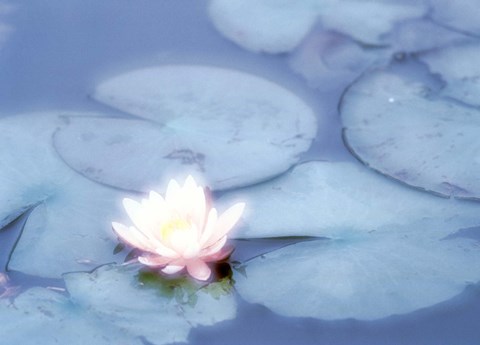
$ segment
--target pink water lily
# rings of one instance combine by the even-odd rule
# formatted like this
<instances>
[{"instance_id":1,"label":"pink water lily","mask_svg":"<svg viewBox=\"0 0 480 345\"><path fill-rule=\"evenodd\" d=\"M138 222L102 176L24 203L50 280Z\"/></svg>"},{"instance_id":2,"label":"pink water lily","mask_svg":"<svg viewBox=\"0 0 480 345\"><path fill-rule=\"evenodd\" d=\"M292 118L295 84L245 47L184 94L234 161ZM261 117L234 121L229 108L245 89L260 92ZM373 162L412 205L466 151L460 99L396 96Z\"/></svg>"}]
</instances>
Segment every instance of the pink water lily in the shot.
<instances>
[{"instance_id":1,"label":"pink water lily","mask_svg":"<svg viewBox=\"0 0 480 345\"><path fill-rule=\"evenodd\" d=\"M193 177L189 176L182 187L174 180L170 181L164 198L155 191L151 191L148 199L144 199L141 203L127 198L123 200L123 204L134 226L127 226L116 222L112 223L113 229L122 241L133 247L140 249L142 253L138 258L139 262L148 266L161 268L162 273L171 274L179 272L185 268L192 277L199 280L207 280L211 275L211 270L207 263L223 260L231 254L233 247L225 246L227 239L227 234L233 228L240 218L245 207L245 203L237 203L220 215L215 208L210 208L204 189L196 183Z\"/></svg>"}]
</instances>

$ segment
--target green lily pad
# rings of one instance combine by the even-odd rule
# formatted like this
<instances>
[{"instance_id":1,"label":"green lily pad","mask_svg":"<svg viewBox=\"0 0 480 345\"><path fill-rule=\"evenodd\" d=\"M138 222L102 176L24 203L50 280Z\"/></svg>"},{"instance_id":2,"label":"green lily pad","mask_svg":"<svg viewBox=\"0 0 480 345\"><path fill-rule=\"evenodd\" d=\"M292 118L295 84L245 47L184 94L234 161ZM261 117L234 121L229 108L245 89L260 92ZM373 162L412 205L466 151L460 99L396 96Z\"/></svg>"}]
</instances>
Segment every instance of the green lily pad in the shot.
<instances>
[{"instance_id":1,"label":"green lily pad","mask_svg":"<svg viewBox=\"0 0 480 345\"><path fill-rule=\"evenodd\" d=\"M215 27L226 37L246 49L257 52L281 53L293 50L300 43L317 21L322 28L351 36L354 39L368 44L385 45L384 36L392 30L397 23L410 18L419 18L426 14L427 6L421 2L405 2L401 4L388 1L341 0L310 0L294 2L290 1L254 0L214 0L210 2L209 13Z\"/></svg>"},{"instance_id":2,"label":"green lily pad","mask_svg":"<svg viewBox=\"0 0 480 345\"><path fill-rule=\"evenodd\" d=\"M92 268L104 263L115 261L116 257L112 253L117 241L110 224L112 219L123 218L124 212L120 204L122 199L126 194L89 181L64 164L53 148L52 135L65 120L60 112L51 112L13 116L0 119L0 127L2 134L0 141L0 183L1 187L0 200L0 226L5 226L16 217L30 208L34 208L28 218L8 264L8 269L45 277L59 277L63 272Z\"/></svg>"},{"instance_id":3,"label":"green lily pad","mask_svg":"<svg viewBox=\"0 0 480 345\"><path fill-rule=\"evenodd\" d=\"M441 91L442 95L447 96L476 107L480 107L480 67L477 62L480 58L480 44L474 43L469 44L453 45L440 49L436 49L420 55L419 58L429 66L430 70L434 73L438 73L446 83L445 87Z\"/></svg>"},{"instance_id":4,"label":"green lily pad","mask_svg":"<svg viewBox=\"0 0 480 345\"><path fill-rule=\"evenodd\" d=\"M316 118L311 108L293 93L269 81L242 72L205 66L164 66L132 71L103 82L97 87L94 97L98 100L121 110L148 120L105 118L74 118L55 135L55 147L63 159L74 169L95 181L129 190L148 191L155 185L161 184L173 177L180 177L192 174L205 181L213 189L220 190L247 185L264 180L288 170L310 146L317 129Z\"/></svg>"},{"instance_id":5,"label":"green lily pad","mask_svg":"<svg viewBox=\"0 0 480 345\"><path fill-rule=\"evenodd\" d=\"M476 36L480 36L480 23L478 19L480 16L480 8L478 2L475 0L457 0L453 1L445 0L431 0L431 5L433 9L432 14L433 19L451 28L471 34Z\"/></svg>"},{"instance_id":6,"label":"green lily pad","mask_svg":"<svg viewBox=\"0 0 480 345\"><path fill-rule=\"evenodd\" d=\"M65 294L39 287L30 289L11 299L0 299L0 319L3 331L2 342L10 344L82 344L86 342L97 345L108 344L144 344L146 340L150 344L158 345L176 342L185 342L191 329L199 325L211 325L224 320L234 318L236 314L236 306L234 296L230 293L214 296L207 290L210 286L222 283L213 283L205 287L186 281L173 283L163 277L163 289L158 291L159 281L155 287L145 285L138 277L138 266L121 267L111 265L102 267L91 273L69 273L65 278L70 298ZM196 304L184 302L161 292L167 290L170 283L173 290L182 290L187 283L191 295L196 297Z\"/></svg>"},{"instance_id":7,"label":"green lily pad","mask_svg":"<svg viewBox=\"0 0 480 345\"><path fill-rule=\"evenodd\" d=\"M310 317L328 320L345 319L351 318L365 320L379 319L396 314L406 314L422 308L426 308L454 297L462 292L469 284L477 282L480 278L480 248L475 240L460 238L443 239L437 235L437 229L426 230L420 226L397 227L394 231L365 233L355 238L347 238L339 240L321 240L305 242L289 246L253 259L246 264L245 276L238 273L235 277L237 291L248 302L261 304L281 315L292 317Z\"/></svg>"},{"instance_id":8,"label":"green lily pad","mask_svg":"<svg viewBox=\"0 0 480 345\"><path fill-rule=\"evenodd\" d=\"M222 321L236 318L236 302L232 293L228 292L220 295L211 293L208 286L199 285L186 279L147 278L138 275L138 265L133 266L119 267L110 265L102 267L91 273L73 273L65 275L65 282L72 299L79 307L94 313L103 321L122 329L132 336L141 336L153 344L160 344L186 341L190 329L199 325L210 326ZM220 282L211 284L223 284Z\"/></svg>"},{"instance_id":9,"label":"green lily pad","mask_svg":"<svg viewBox=\"0 0 480 345\"><path fill-rule=\"evenodd\" d=\"M0 319L2 323L2 341L6 344L19 344L32 345L43 344L47 345L60 344L70 344L79 345L87 343L96 345L121 344L126 338L126 332L101 321L94 315L78 308L65 295L45 288L36 287L23 292L14 299L0 299ZM130 339L129 345L142 345L140 340Z\"/></svg>"},{"instance_id":10,"label":"green lily pad","mask_svg":"<svg viewBox=\"0 0 480 345\"><path fill-rule=\"evenodd\" d=\"M310 162L299 165L290 172L272 181L229 193L219 200L219 205L227 205L240 200L247 202L242 224L231 235L238 238L254 238L296 236L310 236L347 239L375 231L387 231L396 227L420 224L426 229L436 229L445 236L459 229L480 225L480 204L470 202L441 198L406 187L354 163L346 162Z\"/></svg>"},{"instance_id":11,"label":"green lily pad","mask_svg":"<svg viewBox=\"0 0 480 345\"><path fill-rule=\"evenodd\" d=\"M346 142L353 153L363 162L372 168L409 185L450 197L477 199L480 197L480 138L478 134L480 130L480 111L469 106L464 106L458 102L439 97L429 83L419 77L420 73L416 72L414 77L387 69L381 69L365 75L352 85L344 95L341 106L341 112Z\"/></svg>"}]
</instances>

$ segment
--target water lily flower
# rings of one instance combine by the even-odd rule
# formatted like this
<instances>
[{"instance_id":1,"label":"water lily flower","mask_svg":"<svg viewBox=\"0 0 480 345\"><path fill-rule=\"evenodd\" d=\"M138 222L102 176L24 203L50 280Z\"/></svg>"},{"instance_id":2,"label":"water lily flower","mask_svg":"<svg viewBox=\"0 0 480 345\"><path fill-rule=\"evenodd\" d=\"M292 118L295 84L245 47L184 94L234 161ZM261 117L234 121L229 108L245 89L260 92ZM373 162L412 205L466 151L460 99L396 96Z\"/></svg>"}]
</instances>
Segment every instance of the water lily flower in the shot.
<instances>
[{"instance_id":1,"label":"water lily flower","mask_svg":"<svg viewBox=\"0 0 480 345\"><path fill-rule=\"evenodd\" d=\"M112 223L113 229L122 241L135 248L141 249L142 253L138 258L139 263L152 267L157 267L167 274L173 274L181 271L185 268L192 277L199 280L207 280L211 274L211 270L207 263L219 261L228 257L233 252L233 247L225 246L228 232L233 228L240 218L245 207L245 203L237 203L220 215L215 208L210 208L210 204L206 197L204 189L196 183L193 177L189 176L182 187L173 179L169 182L166 193L164 198L155 191L151 191L148 199L144 199L141 203L127 198L122 201L126 211L133 223L133 226L127 226L116 222Z\"/></svg>"}]
</instances>

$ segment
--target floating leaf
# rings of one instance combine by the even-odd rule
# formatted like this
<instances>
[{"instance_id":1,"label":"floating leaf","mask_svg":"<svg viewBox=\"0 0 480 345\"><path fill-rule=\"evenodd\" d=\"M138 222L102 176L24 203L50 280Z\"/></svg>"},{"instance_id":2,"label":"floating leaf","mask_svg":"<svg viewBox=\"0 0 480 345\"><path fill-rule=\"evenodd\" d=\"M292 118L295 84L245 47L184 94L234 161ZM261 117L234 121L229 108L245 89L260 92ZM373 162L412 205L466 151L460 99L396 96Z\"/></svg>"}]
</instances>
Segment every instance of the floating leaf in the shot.
<instances>
[{"instance_id":1,"label":"floating leaf","mask_svg":"<svg viewBox=\"0 0 480 345\"><path fill-rule=\"evenodd\" d=\"M424 18L417 18L404 21L398 24L393 31L388 34L384 39L389 42L394 52L400 52L404 53L411 52L418 52L443 46L452 44L458 42L464 41L470 38L469 36L447 29L443 25L433 22L427 18L423 17ZM419 36L419 32L423 33Z\"/></svg>"},{"instance_id":2,"label":"floating leaf","mask_svg":"<svg viewBox=\"0 0 480 345\"><path fill-rule=\"evenodd\" d=\"M0 127L2 134L0 141L0 170L0 218L4 220L0 225L4 226L27 209L34 207L25 224L20 238L8 264L9 269L45 277L59 277L63 272L92 268L104 263L116 261L112 253L116 241L110 224L111 220L122 215L120 200L127 195L89 181L73 171L61 161L52 146L52 134L65 120L60 113L48 113L28 114L0 119Z\"/></svg>"},{"instance_id":3,"label":"floating leaf","mask_svg":"<svg viewBox=\"0 0 480 345\"><path fill-rule=\"evenodd\" d=\"M186 341L190 329L199 325L210 325L235 317L236 307L232 294L226 294L213 297L201 288L191 288L191 295L195 303L180 303L170 296L164 295L150 286L143 286L137 277L138 267L120 267L111 265L102 267L91 273L69 273L65 278L70 298L62 294L43 288L33 288L22 293L14 299L0 299L0 319L2 323L2 342L10 344L83 344L87 342L93 344L144 344L146 340L150 344L158 345Z\"/></svg>"},{"instance_id":4,"label":"floating leaf","mask_svg":"<svg viewBox=\"0 0 480 345\"><path fill-rule=\"evenodd\" d=\"M132 336L142 336L153 344L160 344L185 341L191 328L200 325L211 325L224 320L233 319L236 315L236 304L232 294L225 294L217 298L213 297L203 288L185 278L174 280L155 278L151 276L140 275L140 280L137 276L139 267L134 265L129 267L105 266L98 269L92 273L73 273L65 276L67 288L74 302L82 308L94 313L102 320L122 329Z\"/></svg>"},{"instance_id":5,"label":"floating leaf","mask_svg":"<svg viewBox=\"0 0 480 345\"><path fill-rule=\"evenodd\" d=\"M433 8L432 15L433 19L440 23L455 29L475 35L480 37L480 23L478 19L480 16L480 8L478 2L475 0L457 0L453 1L447 0L432 0L431 4Z\"/></svg>"},{"instance_id":6,"label":"floating leaf","mask_svg":"<svg viewBox=\"0 0 480 345\"><path fill-rule=\"evenodd\" d=\"M321 29L316 29L309 34L298 48L292 55L290 59L290 66L293 70L301 75L308 81L310 86L324 91L335 90L342 90L367 68L373 64L390 59L392 52L384 47L382 48L368 48L361 45L348 36L334 32Z\"/></svg>"},{"instance_id":7,"label":"floating leaf","mask_svg":"<svg viewBox=\"0 0 480 345\"><path fill-rule=\"evenodd\" d=\"M311 108L291 92L269 81L237 71L201 66L164 66L130 72L106 81L98 86L94 96L98 100L126 112L142 117L151 121L128 119L104 118L74 118L55 135L55 145L58 152L69 165L86 176L96 181L130 190L147 191L173 176L179 177L193 174L206 179L211 187L218 190L251 184L282 173L299 160L299 155L308 149L316 132L316 120Z\"/></svg>"},{"instance_id":8,"label":"floating leaf","mask_svg":"<svg viewBox=\"0 0 480 345\"><path fill-rule=\"evenodd\" d=\"M478 63L480 59L480 44L473 44L452 45L441 49L436 49L420 55L420 59L427 63L432 72L438 73L447 84L440 92L444 95L450 97L474 106L480 106L480 67Z\"/></svg>"},{"instance_id":9,"label":"floating leaf","mask_svg":"<svg viewBox=\"0 0 480 345\"><path fill-rule=\"evenodd\" d=\"M341 106L341 114L345 129L345 138L348 145L358 158L370 167L407 184L447 196L476 199L480 197L480 124L480 111L470 107L463 106L457 102L435 97L435 90L422 77L416 66L408 72L404 68L403 73L387 70L378 70L365 75L350 87L344 96Z\"/></svg>"},{"instance_id":10,"label":"floating leaf","mask_svg":"<svg viewBox=\"0 0 480 345\"><path fill-rule=\"evenodd\" d=\"M228 205L237 200L245 200L247 206L244 214L243 225L231 235L238 238L254 238L288 236L310 236L348 239L362 234L398 226L421 223L424 228L437 228L446 235L459 229L479 225L480 204L437 197L408 188L353 163L345 162L309 162L298 166L290 172L272 181L234 192L229 193L219 200L220 205Z\"/></svg>"},{"instance_id":11,"label":"floating leaf","mask_svg":"<svg viewBox=\"0 0 480 345\"><path fill-rule=\"evenodd\" d=\"M125 343L125 339L129 339L128 343L134 345L142 345L141 340L128 337L125 331L100 320L93 314L80 309L64 295L44 288L31 288L21 294L13 300L9 299L0 299L0 319L2 323L2 343L9 344L35 345L40 344L48 345L65 344L81 345L86 343L98 345L119 344Z\"/></svg>"},{"instance_id":12,"label":"floating leaf","mask_svg":"<svg viewBox=\"0 0 480 345\"><path fill-rule=\"evenodd\" d=\"M365 233L355 238L347 238L339 240L322 240L305 242L289 246L253 259L247 263L246 276L239 274L235 275L236 289L247 302L261 304L281 315L292 317L311 317L330 320L351 318L368 320L382 318L395 314L403 314L431 306L451 298L462 292L469 283L477 282L480 278L480 248L477 241L462 238L442 239L437 236L438 229L429 230L415 226L405 226L382 232Z\"/></svg>"},{"instance_id":13,"label":"floating leaf","mask_svg":"<svg viewBox=\"0 0 480 345\"><path fill-rule=\"evenodd\" d=\"M332 30L349 36L364 43L381 45L385 43L383 36L392 30L395 24L410 18L421 18L427 11L427 7L422 1L397 3L386 1L345 0L307 0L303 1L239 0L214 0L210 2L209 13L216 28L226 37L243 47L256 52L261 51L272 53L278 53L290 51L298 45L318 20L322 28Z\"/></svg>"}]
</instances>

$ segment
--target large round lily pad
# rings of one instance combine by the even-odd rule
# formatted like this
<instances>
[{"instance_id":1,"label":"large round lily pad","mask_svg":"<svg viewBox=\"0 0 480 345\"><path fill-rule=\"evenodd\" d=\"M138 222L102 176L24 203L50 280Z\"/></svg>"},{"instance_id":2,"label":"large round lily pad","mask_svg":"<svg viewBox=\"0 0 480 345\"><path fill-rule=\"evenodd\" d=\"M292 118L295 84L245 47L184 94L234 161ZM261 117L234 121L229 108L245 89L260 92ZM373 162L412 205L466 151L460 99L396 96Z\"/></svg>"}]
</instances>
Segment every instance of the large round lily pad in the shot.
<instances>
[{"instance_id":1,"label":"large round lily pad","mask_svg":"<svg viewBox=\"0 0 480 345\"><path fill-rule=\"evenodd\" d=\"M474 106L480 106L480 65L478 62L480 59L480 44L476 43L453 45L440 49L436 49L420 55L419 57L423 62L427 63L430 69L434 73L438 73L446 83L445 87L441 91L443 95L450 97Z\"/></svg>"},{"instance_id":2,"label":"large round lily pad","mask_svg":"<svg viewBox=\"0 0 480 345\"><path fill-rule=\"evenodd\" d=\"M30 289L11 299L0 299L0 319L2 323L2 342L6 344L83 344L88 343L97 345L108 344L152 344L157 345L178 342L185 342L191 329L199 325L209 326L224 320L233 319L236 314L236 303L228 282L216 282L204 287L184 279L165 279L153 273L138 273L139 266L121 267L111 265L102 267L91 273L72 273L65 276L69 297L64 294L40 287Z\"/></svg>"},{"instance_id":3,"label":"large round lily pad","mask_svg":"<svg viewBox=\"0 0 480 345\"><path fill-rule=\"evenodd\" d=\"M60 112L18 115L0 119L0 129L2 133L0 140L0 215L2 227L29 208L35 208L28 218L8 264L8 268L30 274L47 277L57 277L67 271L78 270L95 267L103 263L115 261L113 250L117 241L110 224L111 220L124 214L121 208L121 200L126 194L90 181L71 169L60 160L52 145L52 135L65 120Z\"/></svg>"},{"instance_id":4,"label":"large round lily pad","mask_svg":"<svg viewBox=\"0 0 480 345\"><path fill-rule=\"evenodd\" d=\"M133 337L141 336L153 344L160 344L186 341L190 329L199 325L209 326L225 320L233 319L236 315L236 302L228 279L205 286L199 285L188 278L168 279L160 276L156 273L139 272L139 266L122 267L107 265L98 269L91 273L74 273L65 275L65 281L69 292L74 303L84 309L95 314L103 321L124 330Z\"/></svg>"},{"instance_id":5,"label":"large round lily pad","mask_svg":"<svg viewBox=\"0 0 480 345\"><path fill-rule=\"evenodd\" d=\"M341 102L341 114L344 126L346 143L358 158L370 167L407 184L446 196L478 199L480 195L480 122L480 111L471 107L462 105L458 102L436 96L429 84L421 78L413 77L406 73L400 74L387 69L374 71L362 77L348 89ZM413 69L412 73L420 74Z\"/></svg>"},{"instance_id":6,"label":"large round lily pad","mask_svg":"<svg viewBox=\"0 0 480 345\"><path fill-rule=\"evenodd\" d=\"M93 119L73 119L56 134L55 143L57 151L70 166L93 180L130 190L147 191L152 186L160 184L166 179L189 174L201 176L214 189L226 189L255 183L282 173L299 160L299 155L308 149L316 133L317 125L313 110L293 93L269 81L237 71L201 66L165 66L133 71L106 81L98 86L94 95L97 100L150 121L121 120L113 118Z\"/></svg>"},{"instance_id":7,"label":"large round lily pad","mask_svg":"<svg viewBox=\"0 0 480 345\"><path fill-rule=\"evenodd\" d=\"M239 238L253 238L295 236L308 236L325 237L348 240L354 237L374 231L392 231L400 226L410 226L421 223L424 229L437 229L438 234L446 235L459 229L480 225L480 204L456 200L450 200L418 191L407 187L380 175L360 165L348 162L309 162L297 166L290 172L272 181L229 193L219 200L220 205L229 205L236 201L246 201L246 208L243 219L243 224L232 235Z\"/></svg>"},{"instance_id":8,"label":"large round lily pad","mask_svg":"<svg viewBox=\"0 0 480 345\"><path fill-rule=\"evenodd\" d=\"M457 0L453 1L447 0L430 0L432 8L432 16L434 20L448 27L471 34L476 36L480 36L480 21L478 20L480 16L480 7L477 0Z\"/></svg>"},{"instance_id":9,"label":"large round lily pad","mask_svg":"<svg viewBox=\"0 0 480 345\"><path fill-rule=\"evenodd\" d=\"M347 35L317 27L311 31L293 53L290 59L290 67L305 78L311 86L323 91L336 90L342 91L354 80L368 68L375 66L382 66L390 61L395 54L402 52L399 56L411 52L421 52L441 46L457 44L466 40L469 36L449 30L424 18L415 18L403 21L397 25L387 34L382 36L385 42L384 46L375 46L363 45ZM460 57L453 53L451 57L456 61L463 56L460 50ZM457 62L448 66L456 66L461 62ZM474 64L477 59L472 59L470 64ZM444 59L446 64L453 60ZM471 71L476 71L474 66Z\"/></svg>"},{"instance_id":10,"label":"large round lily pad","mask_svg":"<svg viewBox=\"0 0 480 345\"><path fill-rule=\"evenodd\" d=\"M215 27L226 37L245 48L254 51L263 51L271 53L278 53L290 51L298 45L318 20L322 28L348 35L356 40L371 44L385 44L384 35L391 31L396 24L406 19L423 17L428 8L421 2L412 2L396 3L389 1L337 0L274 1L270 0L214 0L210 2L209 13Z\"/></svg>"},{"instance_id":11,"label":"large round lily pad","mask_svg":"<svg viewBox=\"0 0 480 345\"><path fill-rule=\"evenodd\" d=\"M431 306L451 298L462 292L468 284L477 282L480 278L480 249L476 241L463 238L455 238L443 239L438 237L435 230L407 226L394 232L373 232L356 238L337 240L321 240L305 242L289 246L253 259L247 263L245 273L236 275L236 288L243 298L249 302L262 304L278 314L294 317L311 317L330 320L352 318L366 320L379 319L395 314L403 314Z\"/></svg>"},{"instance_id":12,"label":"large round lily pad","mask_svg":"<svg viewBox=\"0 0 480 345\"><path fill-rule=\"evenodd\" d=\"M2 324L2 342L6 344L14 344L35 345L40 344L49 345L66 344L81 345L86 343L98 345L121 344L127 336L124 331L99 320L95 315L80 310L63 294L44 288L36 287L23 292L13 300L9 299L0 299L0 320ZM136 345L142 345L141 339L129 339L129 344Z\"/></svg>"}]
</instances>

